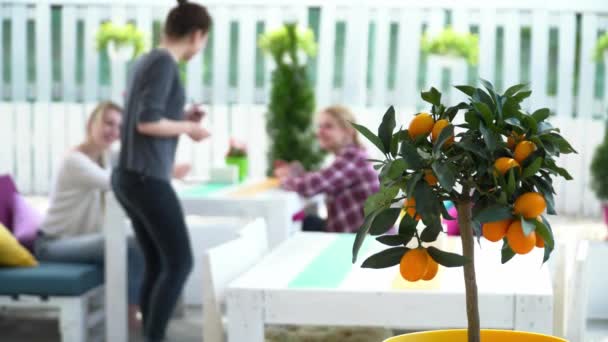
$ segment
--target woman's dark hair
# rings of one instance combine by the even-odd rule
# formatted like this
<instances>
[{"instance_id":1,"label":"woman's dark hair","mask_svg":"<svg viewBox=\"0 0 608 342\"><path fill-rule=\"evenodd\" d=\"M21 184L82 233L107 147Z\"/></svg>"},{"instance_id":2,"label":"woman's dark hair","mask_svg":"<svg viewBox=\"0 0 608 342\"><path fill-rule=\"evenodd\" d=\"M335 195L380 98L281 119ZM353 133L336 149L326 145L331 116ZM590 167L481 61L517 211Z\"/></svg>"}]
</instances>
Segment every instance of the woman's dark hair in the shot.
<instances>
[{"instance_id":1,"label":"woman's dark hair","mask_svg":"<svg viewBox=\"0 0 608 342\"><path fill-rule=\"evenodd\" d=\"M178 5L170 11L166 19L164 31L167 36L173 38L182 38L189 34L198 30L201 30L203 34L208 33L212 24L212 20L205 6L183 0L178 0Z\"/></svg>"}]
</instances>

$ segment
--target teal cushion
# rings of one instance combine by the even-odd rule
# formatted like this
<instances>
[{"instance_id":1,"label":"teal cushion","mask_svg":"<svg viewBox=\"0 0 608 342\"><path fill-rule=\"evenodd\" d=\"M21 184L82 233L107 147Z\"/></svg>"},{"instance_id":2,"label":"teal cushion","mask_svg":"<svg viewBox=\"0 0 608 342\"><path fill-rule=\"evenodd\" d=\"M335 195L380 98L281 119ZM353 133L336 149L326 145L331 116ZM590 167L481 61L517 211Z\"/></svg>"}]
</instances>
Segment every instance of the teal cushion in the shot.
<instances>
[{"instance_id":1,"label":"teal cushion","mask_svg":"<svg viewBox=\"0 0 608 342\"><path fill-rule=\"evenodd\" d=\"M103 284L103 269L98 266L86 264L55 263L45 262L41 262L38 267L24 268L0 268L0 295L28 295L51 296L78 296L83 294L90 290Z\"/></svg>"}]
</instances>

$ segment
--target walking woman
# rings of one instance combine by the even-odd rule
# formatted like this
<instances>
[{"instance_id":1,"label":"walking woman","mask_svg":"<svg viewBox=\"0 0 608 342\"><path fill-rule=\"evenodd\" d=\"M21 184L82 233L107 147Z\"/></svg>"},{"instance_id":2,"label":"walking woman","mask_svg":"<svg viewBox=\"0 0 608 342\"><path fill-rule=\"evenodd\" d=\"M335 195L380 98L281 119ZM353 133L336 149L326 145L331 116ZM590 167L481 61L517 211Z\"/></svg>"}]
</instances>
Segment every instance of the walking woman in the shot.
<instances>
[{"instance_id":1,"label":"walking woman","mask_svg":"<svg viewBox=\"0 0 608 342\"><path fill-rule=\"evenodd\" d=\"M162 44L137 60L132 67L128 82L123 126L121 133L122 146L118 165L112 176L112 186L117 198L130 218L145 259L145 269L140 302L143 321L143 334L146 342L156 342L164 339L167 326L186 279L191 271L193 262L191 247L182 209L175 192L170 183L176 149L179 135L187 135L197 143L210 135L200 124L203 114L195 106L184 113L185 95L179 76L178 62L189 60L205 47L212 19L204 6L180 0L177 6L171 10L166 19Z\"/></svg>"}]
</instances>

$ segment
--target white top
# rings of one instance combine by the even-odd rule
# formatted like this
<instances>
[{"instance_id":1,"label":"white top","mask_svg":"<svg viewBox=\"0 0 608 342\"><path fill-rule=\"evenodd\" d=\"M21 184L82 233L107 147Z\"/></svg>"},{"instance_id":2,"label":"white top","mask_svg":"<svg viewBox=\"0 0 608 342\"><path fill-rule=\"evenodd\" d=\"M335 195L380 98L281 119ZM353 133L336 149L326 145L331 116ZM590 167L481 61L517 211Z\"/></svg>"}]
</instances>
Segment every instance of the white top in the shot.
<instances>
[{"instance_id":1,"label":"white top","mask_svg":"<svg viewBox=\"0 0 608 342\"><path fill-rule=\"evenodd\" d=\"M95 162L85 154L73 149L63 160L58 170L53 190L51 194L49 208L41 226L43 232L53 237L63 237L76 236L100 232L103 224L103 192L110 190L110 178L111 172L109 168L105 168Z\"/></svg>"}]
</instances>

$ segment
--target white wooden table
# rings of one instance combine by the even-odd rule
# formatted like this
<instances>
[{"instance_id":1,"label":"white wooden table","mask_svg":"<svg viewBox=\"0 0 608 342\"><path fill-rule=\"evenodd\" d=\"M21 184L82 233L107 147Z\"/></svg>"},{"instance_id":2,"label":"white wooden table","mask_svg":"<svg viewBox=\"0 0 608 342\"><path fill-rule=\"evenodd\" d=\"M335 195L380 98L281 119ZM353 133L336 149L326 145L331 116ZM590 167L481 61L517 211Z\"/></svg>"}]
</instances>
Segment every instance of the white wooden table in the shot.
<instances>
[{"instance_id":1,"label":"white wooden table","mask_svg":"<svg viewBox=\"0 0 608 342\"><path fill-rule=\"evenodd\" d=\"M293 215L304 208L307 201L295 193L282 190L268 180L258 180L241 184L233 185L211 192L202 195L197 193L196 188L206 185L204 183L192 184L175 183L185 215L245 217L264 217L268 228L268 241L271 248L276 246L287 238L297 230L292 220Z\"/></svg>"},{"instance_id":2,"label":"white wooden table","mask_svg":"<svg viewBox=\"0 0 608 342\"><path fill-rule=\"evenodd\" d=\"M270 246L276 246L294 232L296 228L292 221L293 214L302 209L306 202L296 194L288 192L269 186L258 181L228 187L203 195L188 195L187 191L197 184L183 185L177 185L176 190L185 194L180 196L185 215L212 216L254 217L262 217L266 220ZM112 194L108 194L104 224L105 241L106 317L106 340L114 342L127 342L128 335L127 318L126 241L125 237L129 234L128 221L123 211Z\"/></svg>"},{"instance_id":3,"label":"white wooden table","mask_svg":"<svg viewBox=\"0 0 608 342\"><path fill-rule=\"evenodd\" d=\"M349 326L376 326L416 330L466 327L466 317L463 268L441 268L435 280L429 282L407 283L399 277L397 267L380 270L363 269L350 263L353 236L317 233L298 233L283 243L256 266L232 283L227 292L227 324L228 342L264 342L264 324L326 325ZM512 329L548 333L552 333L553 299L550 275L546 266L540 267L542 253L540 249L526 256L517 256L507 265L500 265L500 244L482 243L482 249L477 248L476 266L478 281L481 323L483 328ZM460 240L445 238L439 247L457 252L460 248ZM368 237L369 243L359 262L379 248L375 241Z\"/></svg>"}]
</instances>

